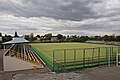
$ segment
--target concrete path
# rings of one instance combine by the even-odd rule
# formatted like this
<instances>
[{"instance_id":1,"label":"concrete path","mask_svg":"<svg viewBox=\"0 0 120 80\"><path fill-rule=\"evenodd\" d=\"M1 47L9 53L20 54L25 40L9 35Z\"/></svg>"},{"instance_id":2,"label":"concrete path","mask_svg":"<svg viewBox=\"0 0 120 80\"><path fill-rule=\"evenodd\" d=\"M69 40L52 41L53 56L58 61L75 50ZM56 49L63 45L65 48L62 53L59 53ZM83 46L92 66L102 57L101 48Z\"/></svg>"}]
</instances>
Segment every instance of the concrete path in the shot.
<instances>
[{"instance_id":1,"label":"concrete path","mask_svg":"<svg viewBox=\"0 0 120 80\"><path fill-rule=\"evenodd\" d=\"M3 70L3 65L2 60L3 50L0 50L0 80L120 80L120 67L114 66L109 66L111 67L106 66L91 68L86 69L82 70L78 70L69 72L56 74L54 73L49 73L48 69L45 67L44 69L32 70L16 71L5 72L1 71Z\"/></svg>"},{"instance_id":2,"label":"concrete path","mask_svg":"<svg viewBox=\"0 0 120 80\"><path fill-rule=\"evenodd\" d=\"M54 74L56 73L51 73L39 74L41 73L35 74L18 74L13 76L12 80L120 80L120 68L115 66L107 67L109 66L105 66L103 67L99 67L98 69L98 67L81 70L78 70L70 72L62 73Z\"/></svg>"}]
</instances>

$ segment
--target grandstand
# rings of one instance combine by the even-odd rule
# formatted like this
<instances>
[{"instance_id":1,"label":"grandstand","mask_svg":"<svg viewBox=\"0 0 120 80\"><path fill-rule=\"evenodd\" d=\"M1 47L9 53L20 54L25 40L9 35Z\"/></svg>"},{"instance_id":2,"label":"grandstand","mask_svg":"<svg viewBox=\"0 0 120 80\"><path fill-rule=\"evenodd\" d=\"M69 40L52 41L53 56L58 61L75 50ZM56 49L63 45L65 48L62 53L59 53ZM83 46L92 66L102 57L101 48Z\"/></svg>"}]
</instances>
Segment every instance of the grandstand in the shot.
<instances>
[{"instance_id":1,"label":"grandstand","mask_svg":"<svg viewBox=\"0 0 120 80\"><path fill-rule=\"evenodd\" d=\"M14 38L12 39L14 40L3 43L4 45L4 50L5 52L3 56L4 60L3 58L4 64L4 71L8 71L21 70L28 69L32 69L36 67L39 68L43 68L45 64L44 63L39 56L37 56L35 52L31 50L30 46L27 45L27 42L30 42L28 41L23 38ZM8 45L12 46L8 49L5 49L6 44L7 45Z\"/></svg>"}]
</instances>

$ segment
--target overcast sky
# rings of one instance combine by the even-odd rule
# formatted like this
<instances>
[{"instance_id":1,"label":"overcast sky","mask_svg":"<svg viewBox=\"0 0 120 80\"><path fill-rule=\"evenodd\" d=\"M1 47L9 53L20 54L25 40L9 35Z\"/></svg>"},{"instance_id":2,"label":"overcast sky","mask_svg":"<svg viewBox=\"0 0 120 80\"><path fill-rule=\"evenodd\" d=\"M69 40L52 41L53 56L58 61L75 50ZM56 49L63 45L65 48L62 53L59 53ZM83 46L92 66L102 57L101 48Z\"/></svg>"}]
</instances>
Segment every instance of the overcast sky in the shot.
<instances>
[{"instance_id":1,"label":"overcast sky","mask_svg":"<svg viewBox=\"0 0 120 80\"><path fill-rule=\"evenodd\" d=\"M0 32L4 34L14 34L15 31L17 31L19 35L23 35L25 34L32 33L43 35L47 33L53 33L54 35L58 34L71 35L106 35L104 34L110 35L114 34L116 35L120 35L120 0L0 0Z\"/></svg>"}]
</instances>

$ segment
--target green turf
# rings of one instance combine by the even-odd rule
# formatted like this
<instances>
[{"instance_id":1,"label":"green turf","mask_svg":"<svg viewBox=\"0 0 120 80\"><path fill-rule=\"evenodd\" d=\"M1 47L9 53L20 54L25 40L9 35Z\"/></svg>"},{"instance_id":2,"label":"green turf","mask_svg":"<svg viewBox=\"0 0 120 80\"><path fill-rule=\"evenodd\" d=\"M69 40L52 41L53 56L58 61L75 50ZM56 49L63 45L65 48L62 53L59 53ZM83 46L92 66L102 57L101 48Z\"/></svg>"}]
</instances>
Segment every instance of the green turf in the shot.
<instances>
[{"instance_id":1,"label":"green turf","mask_svg":"<svg viewBox=\"0 0 120 80\"><path fill-rule=\"evenodd\" d=\"M30 44L30 45L42 53L49 58L52 59L53 55L53 50L56 50L54 51L55 55L55 59L59 60L63 60L64 53L64 49L70 49L65 52L67 53L66 56L67 60L73 59L74 53L73 55L74 51L73 49L77 49L76 53L76 57L79 59L82 58L83 52L84 51L80 49L88 48L92 48L103 47L110 47L110 45L105 45L95 44L81 43L36 43L34 44ZM93 53L93 50L92 49L88 49L87 51L86 49L86 53ZM106 50L105 48L101 50L103 53L102 55L104 55L104 54ZM94 51L95 55L97 55L98 51L96 48ZM86 54L85 56L87 57L88 56L92 56L92 54ZM60 49L62 50L57 50Z\"/></svg>"},{"instance_id":2,"label":"green turf","mask_svg":"<svg viewBox=\"0 0 120 80\"><path fill-rule=\"evenodd\" d=\"M108 45L96 44L80 43L32 43L34 44L30 44L34 50L35 51L36 51L39 56L44 60L51 70L52 68L53 72L56 68L56 72L59 68L64 68L65 65L66 70L68 68L75 68L77 66L96 65L96 64L98 65L102 63L103 65L103 63L107 64L108 62L108 53L110 53L113 57L114 53L115 53L115 54L120 52L120 48L119 48L115 46ZM54 53L54 60L53 57L53 51ZM55 64L53 64L53 59L54 61ZM60 65L64 65L63 66L59 67ZM109 49L111 50L108 50ZM109 51L111 52L108 52Z\"/></svg>"},{"instance_id":3,"label":"green turf","mask_svg":"<svg viewBox=\"0 0 120 80\"><path fill-rule=\"evenodd\" d=\"M75 49L80 48L78 49L83 48L89 48L102 47L107 47L111 45L107 45L95 44L81 43L32 43L34 44L29 44L31 45L38 48L43 51L46 52L50 52L55 49Z\"/></svg>"}]
</instances>

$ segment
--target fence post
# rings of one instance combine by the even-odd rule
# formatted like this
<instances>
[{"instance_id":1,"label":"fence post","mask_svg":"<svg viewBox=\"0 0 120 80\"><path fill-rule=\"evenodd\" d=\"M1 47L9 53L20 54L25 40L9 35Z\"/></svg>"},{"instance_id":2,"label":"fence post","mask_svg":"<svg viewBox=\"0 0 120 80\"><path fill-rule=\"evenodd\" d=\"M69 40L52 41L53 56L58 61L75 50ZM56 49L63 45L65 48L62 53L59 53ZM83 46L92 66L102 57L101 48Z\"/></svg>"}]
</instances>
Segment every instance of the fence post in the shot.
<instances>
[{"instance_id":1,"label":"fence post","mask_svg":"<svg viewBox=\"0 0 120 80\"><path fill-rule=\"evenodd\" d=\"M94 49L93 47L92 59L92 66L93 68L93 63L94 53Z\"/></svg>"},{"instance_id":2,"label":"fence post","mask_svg":"<svg viewBox=\"0 0 120 80\"><path fill-rule=\"evenodd\" d=\"M114 64L114 56L113 51L113 47L111 47L111 63Z\"/></svg>"},{"instance_id":3,"label":"fence post","mask_svg":"<svg viewBox=\"0 0 120 80\"><path fill-rule=\"evenodd\" d=\"M55 71L54 68L55 67L54 62L54 49L53 52L53 71Z\"/></svg>"},{"instance_id":4,"label":"fence post","mask_svg":"<svg viewBox=\"0 0 120 80\"><path fill-rule=\"evenodd\" d=\"M75 67L76 57L76 49L74 49L74 69L75 71Z\"/></svg>"},{"instance_id":5,"label":"fence post","mask_svg":"<svg viewBox=\"0 0 120 80\"><path fill-rule=\"evenodd\" d=\"M116 66L119 66L119 54L116 54Z\"/></svg>"},{"instance_id":6,"label":"fence post","mask_svg":"<svg viewBox=\"0 0 120 80\"><path fill-rule=\"evenodd\" d=\"M83 69L85 66L85 48L83 51Z\"/></svg>"},{"instance_id":7,"label":"fence post","mask_svg":"<svg viewBox=\"0 0 120 80\"><path fill-rule=\"evenodd\" d=\"M120 53L120 47L118 47L118 53Z\"/></svg>"},{"instance_id":8,"label":"fence post","mask_svg":"<svg viewBox=\"0 0 120 80\"><path fill-rule=\"evenodd\" d=\"M65 71L66 59L66 50L64 50L64 69Z\"/></svg>"},{"instance_id":9,"label":"fence post","mask_svg":"<svg viewBox=\"0 0 120 80\"><path fill-rule=\"evenodd\" d=\"M100 48L98 48L98 67L100 64Z\"/></svg>"},{"instance_id":10,"label":"fence post","mask_svg":"<svg viewBox=\"0 0 120 80\"><path fill-rule=\"evenodd\" d=\"M109 47L108 50L108 66L110 66L110 62L111 52L111 47Z\"/></svg>"},{"instance_id":11,"label":"fence post","mask_svg":"<svg viewBox=\"0 0 120 80\"><path fill-rule=\"evenodd\" d=\"M108 63L108 50L107 52L108 48L106 46L106 66Z\"/></svg>"}]
</instances>

